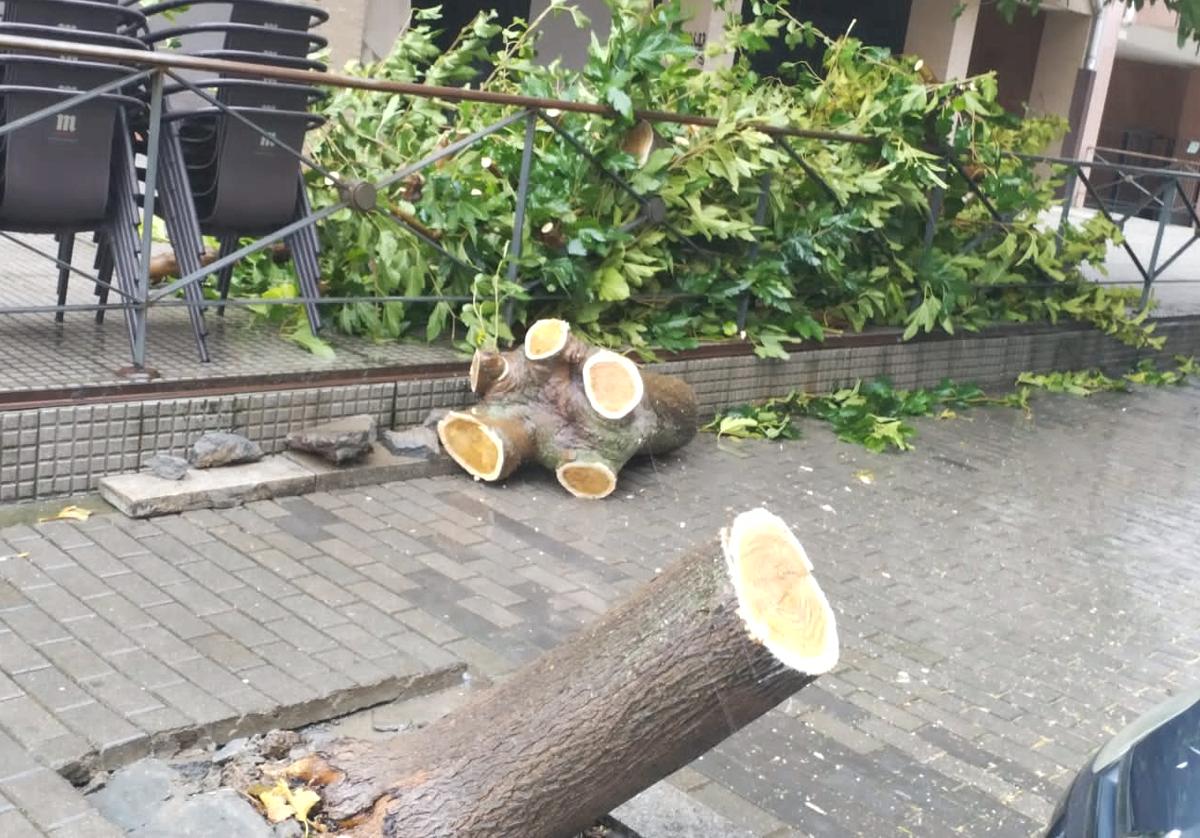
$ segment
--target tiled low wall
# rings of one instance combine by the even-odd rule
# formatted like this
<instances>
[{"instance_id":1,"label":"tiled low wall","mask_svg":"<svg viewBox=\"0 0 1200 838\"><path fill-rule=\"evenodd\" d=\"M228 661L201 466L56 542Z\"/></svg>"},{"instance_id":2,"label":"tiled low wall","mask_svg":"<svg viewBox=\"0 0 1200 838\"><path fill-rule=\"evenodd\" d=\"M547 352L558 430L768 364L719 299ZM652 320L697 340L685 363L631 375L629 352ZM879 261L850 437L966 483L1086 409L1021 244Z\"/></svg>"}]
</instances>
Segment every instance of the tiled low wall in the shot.
<instances>
[{"instance_id":1,"label":"tiled low wall","mask_svg":"<svg viewBox=\"0 0 1200 838\"><path fill-rule=\"evenodd\" d=\"M0 502L66 495L92 490L103 475L136 469L144 457L155 452L182 454L199 434L208 430L231 430L245 434L271 452L280 450L288 431L341 416L368 413L385 427L419 423L432 408L461 406L471 401L464 376L211 396L134 401L10 411L0 414ZM1115 373L1126 370L1138 359L1138 353L1094 331L1066 328L1033 333L999 332L959 339L816 348L793 353L787 361L764 361L751 356L696 358L663 362L655 370L683 376L695 387L703 416L733 404L780 395L796 388L817 393L863 378L887 375L898 388L931 385L944 378L975 382L993 389L1008 387L1019 372L1075 369L1098 366ZM1163 322L1159 333L1169 336L1166 352L1200 356L1200 318Z\"/></svg>"}]
</instances>

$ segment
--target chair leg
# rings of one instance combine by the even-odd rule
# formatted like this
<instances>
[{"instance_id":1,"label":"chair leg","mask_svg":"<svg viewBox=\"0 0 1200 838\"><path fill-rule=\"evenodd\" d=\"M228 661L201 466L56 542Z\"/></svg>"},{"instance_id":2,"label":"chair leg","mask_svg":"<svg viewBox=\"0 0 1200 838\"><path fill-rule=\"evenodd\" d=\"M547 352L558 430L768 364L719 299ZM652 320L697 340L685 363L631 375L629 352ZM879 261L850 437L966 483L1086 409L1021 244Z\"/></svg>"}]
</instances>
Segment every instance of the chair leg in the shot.
<instances>
[{"instance_id":1,"label":"chair leg","mask_svg":"<svg viewBox=\"0 0 1200 838\"><path fill-rule=\"evenodd\" d=\"M162 186L160 193L162 215L183 276L202 276L201 256L203 249L203 242L178 138L175 128L169 124L165 128L160 146L159 170ZM203 305L203 289L198 281L189 283L183 290L200 360L205 363L211 360L206 341L208 331Z\"/></svg>"},{"instance_id":2,"label":"chair leg","mask_svg":"<svg viewBox=\"0 0 1200 838\"><path fill-rule=\"evenodd\" d=\"M110 249L111 245L107 238L100 238L100 249L97 260L97 278L101 281L96 286L96 295L101 306L107 305L111 283L113 282L114 270L114 263ZM95 323L103 324L105 316L105 308L99 308L95 315Z\"/></svg>"},{"instance_id":3,"label":"chair leg","mask_svg":"<svg viewBox=\"0 0 1200 838\"><path fill-rule=\"evenodd\" d=\"M220 299L222 303L217 310L217 315L224 318L225 310L224 301L228 299L234 265L228 265L218 271L218 288ZM238 249L239 239L236 235L230 234L220 237L220 256L224 256Z\"/></svg>"},{"instance_id":4,"label":"chair leg","mask_svg":"<svg viewBox=\"0 0 1200 838\"><path fill-rule=\"evenodd\" d=\"M303 295L313 301L305 304L311 332L316 335L322 326L319 306L315 302L320 296L320 266L319 259L320 245L315 226L310 224L288 237L288 242L293 258ZM302 175L298 182L297 207L297 218L303 218L311 215L311 207L308 199L307 188Z\"/></svg>"},{"instance_id":5,"label":"chair leg","mask_svg":"<svg viewBox=\"0 0 1200 838\"><path fill-rule=\"evenodd\" d=\"M57 289L57 303L60 309L55 314L55 322L64 322L64 312L60 307L65 306L67 300L70 271L68 267L60 265L59 269ZM58 258L61 263L71 264L75 237L73 233L62 233L57 237L59 242L58 253Z\"/></svg>"}]
</instances>

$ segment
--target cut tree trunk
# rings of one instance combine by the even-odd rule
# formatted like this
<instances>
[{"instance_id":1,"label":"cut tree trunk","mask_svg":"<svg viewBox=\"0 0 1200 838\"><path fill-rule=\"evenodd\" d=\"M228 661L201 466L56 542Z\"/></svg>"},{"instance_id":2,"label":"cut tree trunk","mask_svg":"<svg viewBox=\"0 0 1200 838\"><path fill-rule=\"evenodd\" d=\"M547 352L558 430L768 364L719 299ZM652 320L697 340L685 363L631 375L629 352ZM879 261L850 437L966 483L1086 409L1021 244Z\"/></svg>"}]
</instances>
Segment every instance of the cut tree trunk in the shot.
<instances>
[{"instance_id":1,"label":"cut tree trunk","mask_svg":"<svg viewBox=\"0 0 1200 838\"><path fill-rule=\"evenodd\" d=\"M740 515L723 537L692 552L567 643L546 654L456 712L415 733L378 743L341 740L286 767L285 776L318 789L325 817L352 835L392 838L559 838L577 833L626 800L684 766L833 667L838 655L835 619L799 542L779 518L760 508Z\"/></svg>"},{"instance_id":2,"label":"cut tree trunk","mask_svg":"<svg viewBox=\"0 0 1200 838\"><path fill-rule=\"evenodd\" d=\"M620 469L636 454L661 454L688 443L697 430L697 407L693 390L679 378L644 372L630 360L611 351L588 346L571 335L569 324L560 320L539 320L529 328L522 349L504 353L476 352L470 371L470 386L481 402L467 411L451 412L438 423L439 438L451 457L478 480L495 481L506 478L524 462L535 461L554 471L560 483L575 496L590 499L604 498L615 489Z\"/></svg>"},{"instance_id":3,"label":"cut tree trunk","mask_svg":"<svg viewBox=\"0 0 1200 838\"><path fill-rule=\"evenodd\" d=\"M151 257L149 273L152 282L158 282L173 277L178 277L180 273L179 263L173 250L165 250ZM200 256L200 264L205 267L215 261L218 255L215 251L206 247L204 251Z\"/></svg>"}]
</instances>

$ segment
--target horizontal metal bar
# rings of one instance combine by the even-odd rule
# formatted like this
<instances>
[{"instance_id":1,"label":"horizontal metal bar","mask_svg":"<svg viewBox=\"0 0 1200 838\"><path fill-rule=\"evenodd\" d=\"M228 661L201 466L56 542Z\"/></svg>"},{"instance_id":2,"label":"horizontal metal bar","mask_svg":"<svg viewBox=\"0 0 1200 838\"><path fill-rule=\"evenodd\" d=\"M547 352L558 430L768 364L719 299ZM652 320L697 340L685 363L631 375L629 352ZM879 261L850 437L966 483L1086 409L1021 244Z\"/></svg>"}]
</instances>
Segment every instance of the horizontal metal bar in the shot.
<instances>
[{"instance_id":1,"label":"horizontal metal bar","mask_svg":"<svg viewBox=\"0 0 1200 838\"><path fill-rule=\"evenodd\" d=\"M453 155L483 138L499 131L527 117L527 112L522 111L510 115L446 146L380 180L375 183L377 190L382 190L416 173L441 160Z\"/></svg>"},{"instance_id":2,"label":"horizontal metal bar","mask_svg":"<svg viewBox=\"0 0 1200 838\"><path fill-rule=\"evenodd\" d=\"M232 265L246 256L264 249L274 243L309 225L328 217L348 207L346 201L339 201L261 237L227 255L221 257L196 272L177 279L164 288L157 291L149 297L150 302L154 302L173 293L186 285L196 282L207 276L215 274L222 268Z\"/></svg>"},{"instance_id":3,"label":"horizontal metal bar","mask_svg":"<svg viewBox=\"0 0 1200 838\"><path fill-rule=\"evenodd\" d=\"M311 304L322 305L377 304L393 302L419 304L432 304L442 302L463 303L474 302L479 298L468 295L419 295L415 296L399 295L366 297L329 297L251 298L231 298L224 300L204 300L197 303L175 298L153 302L153 307L175 308L193 305L209 308L224 305L239 307L270 306L299 306ZM681 293L677 294L655 294L631 295L630 300L637 302L669 302L675 300L707 299L707 295ZM561 295L535 294L523 299L539 302L568 301L573 298Z\"/></svg>"},{"instance_id":4,"label":"horizontal metal bar","mask_svg":"<svg viewBox=\"0 0 1200 838\"><path fill-rule=\"evenodd\" d=\"M459 267L471 273L482 273L481 269L459 258L444 247L441 243L413 224L395 212L390 211L382 214L397 225L436 251Z\"/></svg>"},{"instance_id":5,"label":"horizontal metal bar","mask_svg":"<svg viewBox=\"0 0 1200 838\"><path fill-rule=\"evenodd\" d=\"M503 93L493 91L402 82L327 72L321 73L245 62L206 58L170 52L151 52L48 39L0 35L0 50L14 49L43 54L80 56L161 69L209 71L216 74L299 82L305 84L397 94L450 101L470 101L533 109L554 109L565 112L591 113L615 118L620 115L608 105ZM756 130L772 135L871 145L877 144L877 138L860 135L755 123ZM648 121L714 127L721 123L717 118L656 110L635 110L634 118Z\"/></svg>"},{"instance_id":6,"label":"horizontal metal bar","mask_svg":"<svg viewBox=\"0 0 1200 838\"><path fill-rule=\"evenodd\" d=\"M1027 162L1069 166L1080 168L1098 169L1118 171L1130 174L1139 174L1163 176L1176 176L1186 180L1200 180L1200 172L1177 170L1109 163L1099 160L1087 160L1052 156L1017 153L1012 156Z\"/></svg>"},{"instance_id":7,"label":"horizontal metal bar","mask_svg":"<svg viewBox=\"0 0 1200 838\"><path fill-rule=\"evenodd\" d=\"M49 252L43 251L21 240L7 231L0 231L0 236L27 250L52 262L58 267L69 271L95 284L108 289L127 299L133 299L133 297L115 285L99 279L98 275L94 275L75 267Z\"/></svg>"},{"instance_id":8,"label":"horizontal metal bar","mask_svg":"<svg viewBox=\"0 0 1200 838\"><path fill-rule=\"evenodd\" d=\"M0 137L70 109L78 105L146 78L154 74L155 70L143 70L106 83L67 98L53 105L7 123L0 127ZM49 41L46 43L65 44L69 42ZM0 41L5 40L4 36L0 36Z\"/></svg>"}]
</instances>

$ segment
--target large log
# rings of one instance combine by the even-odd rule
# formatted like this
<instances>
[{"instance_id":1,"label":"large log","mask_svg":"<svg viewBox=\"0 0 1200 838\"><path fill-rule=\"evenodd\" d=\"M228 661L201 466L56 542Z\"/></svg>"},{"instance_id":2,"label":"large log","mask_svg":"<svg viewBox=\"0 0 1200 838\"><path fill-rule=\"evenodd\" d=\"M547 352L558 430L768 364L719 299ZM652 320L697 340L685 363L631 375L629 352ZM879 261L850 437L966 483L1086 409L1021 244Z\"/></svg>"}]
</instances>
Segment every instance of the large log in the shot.
<instances>
[{"instance_id":1,"label":"large log","mask_svg":"<svg viewBox=\"0 0 1200 838\"><path fill-rule=\"evenodd\" d=\"M319 788L325 815L353 835L392 838L556 838L573 835L631 797L696 758L828 670L838 659L835 619L799 542L779 518L760 508L740 515L722 538L695 550L564 645L547 653L465 707L422 730L381 743L340 741L287 767L287 777Z\"/></svg>"},{"instance_id":2,"label":"large log","mask_svg":"<svg viewBox=\"0 0 1200 838\"><path fill-rule=\"evenodd\" d=\"M641 371L632 361L609 350L588 346L573 336L566 321L546 319L531 325L521 349L504 353L476 352L471 368L469 384L481 401L469 410L448 413L438 424L439 437L450 456L474 478L491 482L504 479L525 462L535 461L554 471L561 485L577 497L599 500L614 491L620 469L636 454L661 454L686 444L697 432L697 406L693 390L681 379Z\"/></svg>"}]
</instances>

